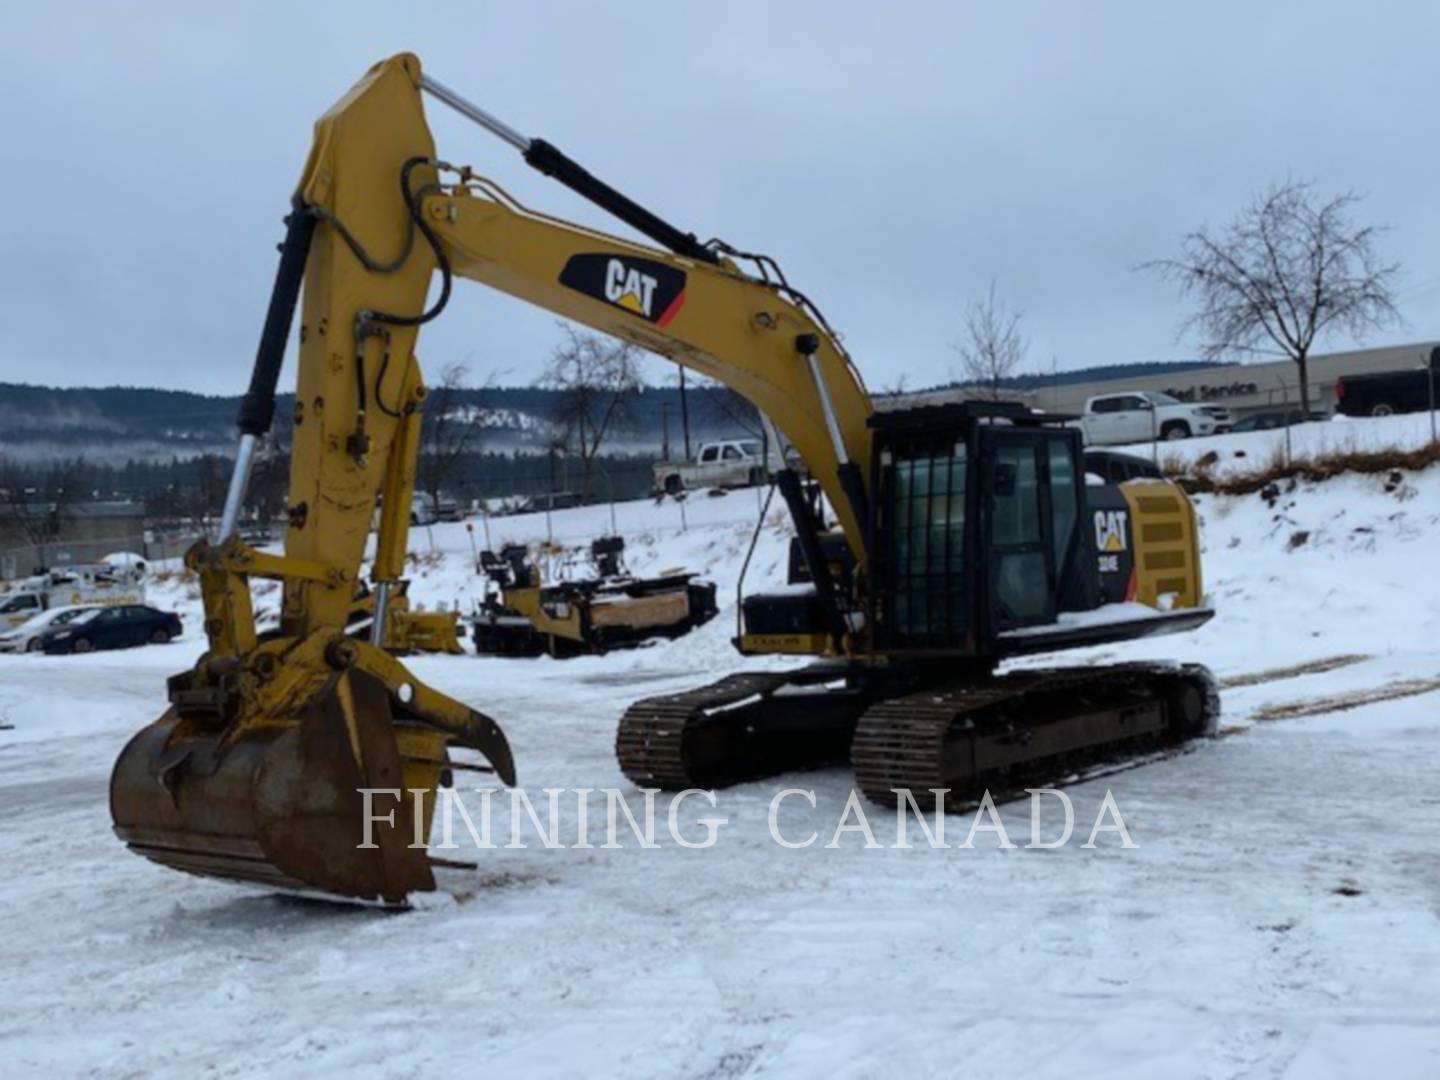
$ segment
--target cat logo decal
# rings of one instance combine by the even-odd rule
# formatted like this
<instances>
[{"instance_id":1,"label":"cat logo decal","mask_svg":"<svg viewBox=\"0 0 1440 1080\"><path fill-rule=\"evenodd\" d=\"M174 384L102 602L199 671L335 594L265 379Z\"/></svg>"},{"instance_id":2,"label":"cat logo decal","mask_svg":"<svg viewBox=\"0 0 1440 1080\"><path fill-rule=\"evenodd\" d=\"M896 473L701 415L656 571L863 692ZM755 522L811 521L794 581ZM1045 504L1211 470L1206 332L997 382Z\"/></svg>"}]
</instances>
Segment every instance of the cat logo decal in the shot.
<instances>
[{"instance_id":1,"label":"cat logo decal","mask_svg":"<svg viewBox=\"0 0 1440 1080\"><path fill-rule=\"evenodd\" d=\"M656 261L637 257L595 253L574 255L568 260L559 277L561 284L662 327L667 326L683 306L686 281L685 272Z\"/></svg>"},{"instance_id":2,"label":"cat logo decal","mask_svg":"<svg viewBox=\"0 0 1440 1080\"><path fill-rule=\"evenodd\" d=\"M1102 553L1124 552L1128 546L1128 510L1097 510L1094 515L1097 552Z\"/></svg>"}]
</instances>

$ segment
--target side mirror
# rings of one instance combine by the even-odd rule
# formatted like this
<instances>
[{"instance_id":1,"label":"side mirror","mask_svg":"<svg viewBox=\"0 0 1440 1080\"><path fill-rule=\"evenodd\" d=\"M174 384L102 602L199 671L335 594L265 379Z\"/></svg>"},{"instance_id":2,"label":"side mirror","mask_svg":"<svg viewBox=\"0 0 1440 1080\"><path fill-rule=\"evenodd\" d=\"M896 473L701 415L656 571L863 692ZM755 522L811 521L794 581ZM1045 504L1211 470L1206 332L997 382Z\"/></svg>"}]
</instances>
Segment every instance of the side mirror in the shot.
<instances>
[{"instance_id":1,"label":"side mirror","mask_svg":"<svg viewBox=\"0 0 1440 1080\"><path fill-rule=\"evenodd\" d=\"M1148 399L1142 399L1140 407L1142 410L1149 411L1153 411L1155 407L1154 403Z\"/></svg>"},{"instance_id":2,"label":"side mirror","mask_svg":"<svg viewBox=\"0 0 1440 1080\"><path fill-rule=\"evenodd\" d=\"M1013 463L997 462L994 468L992 484L992 492L994 496L1004 498L1013 496L1016 490L1018 470Z\"/></svg>"}]
</instances>

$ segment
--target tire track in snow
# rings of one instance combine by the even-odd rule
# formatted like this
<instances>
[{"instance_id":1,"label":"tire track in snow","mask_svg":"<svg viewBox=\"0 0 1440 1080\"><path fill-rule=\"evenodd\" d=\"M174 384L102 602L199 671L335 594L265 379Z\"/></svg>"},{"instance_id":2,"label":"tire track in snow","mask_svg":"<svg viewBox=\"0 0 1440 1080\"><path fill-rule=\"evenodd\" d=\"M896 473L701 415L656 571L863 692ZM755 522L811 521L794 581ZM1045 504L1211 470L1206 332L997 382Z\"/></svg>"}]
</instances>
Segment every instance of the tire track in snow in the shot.
<instances>
[{"instance_id":1,"label":"tire track in snow","mask_svg":"<svg viewBox=\"0 0 1440 1080\"><path fill-rule=\"evenodd\" d=\"M1369 704L1419 695L1440 690L1440 678L1398 679L1377 687L1265 706L1252 714L1252 719L1261 722L1299 718L1348 710Z\"/></svg>"},{"instance_id":2,"label":"tire track in snow","mask_svg":"<svg viewBox=\"0 0 1440 1080\"><path fill-rule=\"evenodd\" d=\"M1218 681L1222 690L1246 687L1293 678L1309 674L1324 673L1372 659L1368 654L1342 654L1281 668L1269 669L1222 678Z\"/></svg>"}]
</instances>

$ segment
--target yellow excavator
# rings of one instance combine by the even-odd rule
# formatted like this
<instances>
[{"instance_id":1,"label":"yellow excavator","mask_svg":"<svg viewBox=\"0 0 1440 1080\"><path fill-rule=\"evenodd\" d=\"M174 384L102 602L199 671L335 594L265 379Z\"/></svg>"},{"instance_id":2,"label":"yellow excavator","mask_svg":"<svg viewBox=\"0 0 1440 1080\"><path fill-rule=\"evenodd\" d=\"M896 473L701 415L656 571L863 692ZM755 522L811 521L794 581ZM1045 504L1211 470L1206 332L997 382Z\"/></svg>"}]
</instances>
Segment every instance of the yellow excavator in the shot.
<instances>
[{"instance_id":1,"label":"yellow excavator","mask_svg":"<svg viewBox=\"0 0 1440 1080\"><path fill-rule=\"evenodd\" d=\"M1198 664L1142 663L996 671L1007 658L1188 629L1205 622L1194 512L1182 492L1161 480L1098 488L1086 483L1079 432L1057 418L994 402L877 412L837 335L771 258L682 232L593 176L546 141L524 136L424 73L416 56L403 53L376 65L320 119L292 206L249 390L241 405L237 462L217 544L198 543L186 557L201 579L209 650L169 684L170 710L132 739L115 763L110 800L116 832L134 851L177 870L390 904L435 884L425 845L437 789L461 766L516 778L507 740L492 719L422 684L382 645L387 601L401 575L425 387L414 355L418 329L447 307L454 277L471 279L668 358L734 388L772 422L820 487L814 498L794 470L781 470L776 486L795 522L795 572L786 588L744 600L739 650L815 657L796 671L738 674L699 690L638 702L622 716L615 746L623 773L645 787L713 787L850 758L860 787L875 800L894 801L897 789L948 789L953 801L1157 753L1212 729L1219 711L1213 678ZM529 162L659 245L637 243L527 209L489 179L438 159L421 102L428 93L517 149ZM256 441L270 427L280 366L303 285L287 538L283 556L255 552L235 533ZM376 634L369 643L344 634L376 501L383 509L371 576ZM280 627L257 635L248 587L253 576L284 582ZM364 845L363 788L409 791Z\"/></svg>"}]
</instances>

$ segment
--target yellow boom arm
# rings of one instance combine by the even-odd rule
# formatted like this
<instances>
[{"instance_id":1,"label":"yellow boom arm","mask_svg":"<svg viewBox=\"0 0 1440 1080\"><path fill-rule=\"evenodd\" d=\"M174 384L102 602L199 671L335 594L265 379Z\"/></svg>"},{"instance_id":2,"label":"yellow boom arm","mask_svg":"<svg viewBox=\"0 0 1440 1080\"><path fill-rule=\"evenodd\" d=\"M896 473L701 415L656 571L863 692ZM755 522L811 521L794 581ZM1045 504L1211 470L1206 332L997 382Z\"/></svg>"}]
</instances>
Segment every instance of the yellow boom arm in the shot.
<instances>
[{"instance_id":1,"label":"yellow boom arm","mask_svg":"<svg viewBox=\"0 0 1440 1080\"><path fill-rule=\"evenodd\" d=\"M841 480L843 464L862 489L869 476L868 396L854 367L824 327L776 286L746 275L730 260L704 261L645 246L526 210L487 180L437 161L422 104L422 74L416 56L403 54L379 63L319 121L296 201L318 220L306 264L291 490L294 503L286 556L351 571L360 564L376 491L384 490L384 518L374 576L380 582L398 576L418 438L416 409L424 395L414 354L419 318L437 266L443 273L442 305L454 276L472 279L670 359L729 385L769 417L813 470L863 565L863 524ZM286 614L310 629L343 621L347 598L308 579L287 583Z\"/></svg>"}]
</instances>

